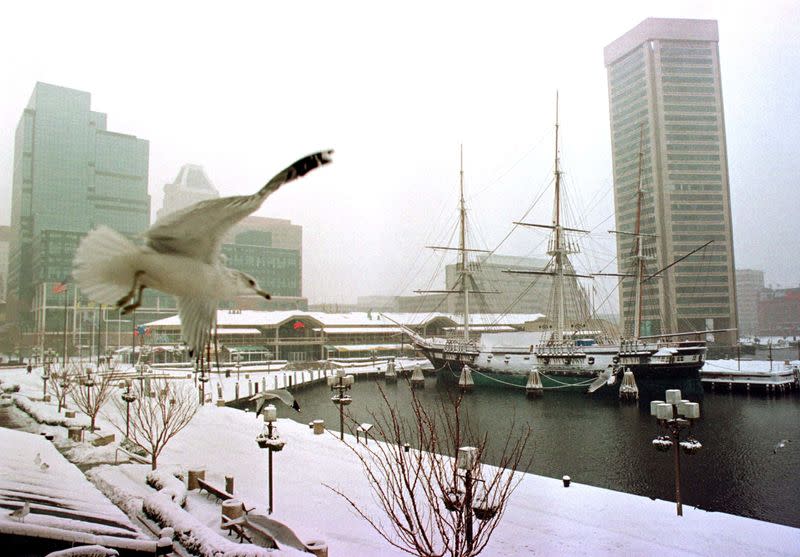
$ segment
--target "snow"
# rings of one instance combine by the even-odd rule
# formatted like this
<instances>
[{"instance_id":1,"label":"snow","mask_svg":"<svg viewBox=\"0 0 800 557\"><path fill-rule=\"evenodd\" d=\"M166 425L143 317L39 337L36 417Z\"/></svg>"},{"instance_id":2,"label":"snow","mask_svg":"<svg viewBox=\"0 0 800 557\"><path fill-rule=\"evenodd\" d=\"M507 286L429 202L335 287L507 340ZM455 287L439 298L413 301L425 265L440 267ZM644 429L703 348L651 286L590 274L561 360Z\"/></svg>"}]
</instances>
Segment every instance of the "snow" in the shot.
<instances>
[{"instance_id":1,"label":"snow","mask_svg":"<svg viewBox=\"0 0 800 557\"><path fill-rule=\"evenodd\" d=\"M567 489L560 480L525 474L513 495L506 512L483 555L490 556L538 554L625 555L796 555L800 542L800 529L684 506L684 517L676 517L674 503L592 487L572 481ZM220 530L220 503L195 491L187 492L185 511L171 499L177 489L173 473L204 468L208 482L222 489L227 475L235 478L234 495L255 513L266 514L268 450L258 448L256 439L264 424L250 413L208 405L201 408L192 423L167 445L159 459L159 476L167 488L157 493L145 483L150 467L141 464L101 465L90 469L89 478L128 513L143 506L163 524L172 526L179 537L208 551L235 551L240 555L277 555L251 545L236 543ZM333 434L314 435L312 429L287 419L278 419L278 429L286 444L282 451L273 454L274 511L271 517L291 527L301 540L324 539L332 555L393 557L405 554L392 547L371 530L329 486L343 491L371 516L381 516L355 454ZM23 434L0 429L0 466L32 462L37 451L50 463L55 448L39 436L30 435L13 443L13 451L1 445L4 439ZM2 374L22 386L17 396L41 396L41 379L19 370ZM62 493L53 486L36 488L52 498L89 497L73 485L76 480L65 476ZM8 484L35 484L40 473L0 475ZM218 381L227 395L236 382L235 371L229 378L213 375L211 391L216 397ZM268 378L267 383L287 378L287 371L250 377ZM51 426L59 443L66 435L62 427ZM79 458L87 458L90 452L108 449L87 447ZM109 430L108 416L100 416L100 427ZM280 405L277 412L284 416L292 410ZM345 434L345 442L355 447L355 438ZM19 525L15 522L0 517L0 524ZM352 371L376 370L365 365ZM296 373L305 378L314 377L314 373ZM33 405L47 407L53 405L34 401ZM57 475L61 479L61 469L51 468ZM289 549L276 554L293 554Z\"/></svg>"},{"instance_id":2,"label":"snow","mask_svg":"<svg viewBox=\"0 0 800 557\"><path fill-rule=\"evenodd\" d=\"M800 366L800 360L789 361L788 363L781 361L774 361L772 362L760 360L742 360L738 361L734 359L732 360L707 360L704 365L702 371L713 372L718 372L722 371L730 373L742 372L743 373L763 371L769 372L771 368L773 372L786 371L790 371L793 367Z\"/></svg>"}]
</instances>

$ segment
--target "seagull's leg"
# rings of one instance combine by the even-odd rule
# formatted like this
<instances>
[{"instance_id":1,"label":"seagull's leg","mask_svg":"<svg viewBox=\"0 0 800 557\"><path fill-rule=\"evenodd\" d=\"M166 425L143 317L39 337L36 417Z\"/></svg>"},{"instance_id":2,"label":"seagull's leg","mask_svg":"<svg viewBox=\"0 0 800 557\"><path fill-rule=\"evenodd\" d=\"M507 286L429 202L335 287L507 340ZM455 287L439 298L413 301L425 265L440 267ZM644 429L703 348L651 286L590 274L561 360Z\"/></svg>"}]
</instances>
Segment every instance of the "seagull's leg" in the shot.
<instances>
[{"instance_id":1,"label":"seagull's leg","mask_svg":"<svg viewBox=\"0 0 800 557\"><path fill-rule=\"evenodd\" d=\"M116 303L119 308L121 305L121 313L125 315L140 307L142 300L142 293L146 286L139 284L139 281L144 272L140 270L135 273L133 286L130 292L123 298ZM129 300L131 303L126 304Z\"/></svg>"},{"instance_id":2,"label":"seagull's leg","mask_svg":"<svg viewBox=\"0 0 800 557\"><path fill-rule=\"evenodd\" d=\"M139 286L139 279L145 272L140 270L135 273L134 278L133 284L131 290L123 297L116 302L117 308L123 308L123 312L127 307L127 303L135 297L137 289Z\"/></svg>"}]
</instances>

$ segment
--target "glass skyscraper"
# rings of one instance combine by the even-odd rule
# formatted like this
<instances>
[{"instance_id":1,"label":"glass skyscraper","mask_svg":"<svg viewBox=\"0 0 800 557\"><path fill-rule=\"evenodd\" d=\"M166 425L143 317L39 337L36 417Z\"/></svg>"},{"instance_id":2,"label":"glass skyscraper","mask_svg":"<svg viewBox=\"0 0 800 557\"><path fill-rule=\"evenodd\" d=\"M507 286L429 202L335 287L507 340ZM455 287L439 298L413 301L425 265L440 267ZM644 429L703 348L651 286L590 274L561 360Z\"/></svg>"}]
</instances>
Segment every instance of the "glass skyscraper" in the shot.
<instances>
[{"instance_id":1,"label":"glass skyscraper","mask_svg":"<svg viewBox=\"0 0 800 557\"><path fill-rule=\"evenodd\" d=\"M709 329L724 329L737 327L734 258L717 24L714 20L647 19L606 47L604 53L608 82L617 236L617 247L621 273L625 273L625 261L632 253L637 212L637 189L641 178L643 194L640 232L645 255L652 257L647 271L655 273L712 239L712 244L643 284L642 335ZM633 278L624 278L620 292L621 313L626 334L632 333L635 288ZM727 343L737 337L733 332L716 339ZM640 143L643 156L640 176L639 163Z\"/></svg>"},{"instance_id":2,"label":"glass skyscraper","mask_svg":"<svg viewBox=\"0 0 800 557\"><path fill-rule=\"evenodd\" d=\"M82 236L96 226L106 225L128 235L139 234L149 226L150 198L147 190L148 180L149 142L131 135L108 131L106 113L91 111L90 93L38 82L17 126L15 139L8 291L9 318L15 319L27 333L44 329L42 321L46 319L49 330L63 329L63 294L53 293L53 284L69 281L74 253ZM61 309L61 315L46 310L48 306ZM78 299L69 305L76 306Z\"/></svg>"}]
</instances>

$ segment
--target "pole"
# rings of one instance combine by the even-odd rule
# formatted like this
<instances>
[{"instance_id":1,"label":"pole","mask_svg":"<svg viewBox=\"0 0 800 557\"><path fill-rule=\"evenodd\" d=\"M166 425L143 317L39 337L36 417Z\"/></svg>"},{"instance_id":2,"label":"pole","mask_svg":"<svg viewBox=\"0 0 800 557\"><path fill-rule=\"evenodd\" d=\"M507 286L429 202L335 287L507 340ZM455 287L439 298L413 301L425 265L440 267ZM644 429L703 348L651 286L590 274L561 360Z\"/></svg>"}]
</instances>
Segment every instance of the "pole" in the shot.
<instances>
[{"instance_id":1,"label":"pole","mask_svg":"<svg viewBox=\"0 0 800 557\"><path fill-rule=\"evenodd\" d=\"M466 470L465 475L465 497L464 506L465 514L464 518L465 522L467 550L470 554L473 547L473 534L472 511L472 475L471 470Z\"/></svg>"},{"instance_id":2,"label":"pole","mask_svg":"<svg viewBox=\"0 0 800 557\"><path fill-rule=\"evenodd\" d=\"M273 510L273 452L270 448L268 451L268 469L269 491L269 497L268 514L272 514ZM268 437L272 440L272 434L273 426L272 422L267 422L268 426Z\"/></svg>"},{"instance_id":3,"label":"pole","mask_svg":"<svg viewBox=\"0 0 800 557\"><path fill-rule=\"evenodd\" d=\"M675 475L675 492L677 511L677 516L683 516L680 489L680 445L679 430L676 428L672 430L672 434L674 451Z\"/></svg>"},{"instance_id":4,"label":"pole","mask_svg":"<svg viewBox=\"0 0 800 557\"><path fill-rule=\"evenodd\" d=\"M64 320L63 343L63 367L66 371L67 355L67 337L68 315L68 285L64 291Z\"/></svg>"},{"instance_id":5,"label":"pole","mask_svg":"<svg viewBox=\"0 0 800 557\"><path fill-rule=\"evenodd\" d=\"M130 400L126 400L126 437L125 435L126 440L129 439L129 432L130 410ZM127 391L130 392L130 387L128 387Z\"/></svg>"}]
</instances>

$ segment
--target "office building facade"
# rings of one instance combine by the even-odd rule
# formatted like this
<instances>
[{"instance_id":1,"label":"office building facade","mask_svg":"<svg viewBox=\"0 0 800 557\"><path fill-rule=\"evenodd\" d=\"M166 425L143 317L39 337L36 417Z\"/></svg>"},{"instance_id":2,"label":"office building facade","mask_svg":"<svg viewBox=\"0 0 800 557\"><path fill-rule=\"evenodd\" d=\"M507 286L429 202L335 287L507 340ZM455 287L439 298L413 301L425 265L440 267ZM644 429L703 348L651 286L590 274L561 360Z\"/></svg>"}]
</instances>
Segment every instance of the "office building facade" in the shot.
<instances>
[{"instance_id":1,"label":"office building facade","mask_svg":"<svg viewBox=\"0 0 800 557\"><path fill-rule=\"evenodd\" d=\"M38 82L16 128L13 168L11 211L11 230L7 294L9 319L14 319L25 333L33 334L63 329L65 298L69 311L68 322L76 323L81 300L70 280L72 261L80 239L95 226L106 225L128 235L138 234L149 226L150 198L147 191L149 150L149 141L130 135L107 130L107 115L91 110L91 98L88 92ZM66 283L66 290L55 285Z\"/></svg>"},{"instance_id":2,"label":"office building facade","mask_svg":"<svg viewBox=\"0 0 800 557\"><path fill-rule=\"evenodd\" d=\"M749 269L736 269L736 283L738 314L739 332L740 337L751 337L759 334L758 308L758 304L761 297L765 292L764 271Z\"/></svg>"},{"instance_id":3,"label":"office building facade","mask_svg":"<svg viewBox=\"0 0 800 557\"><path fill-rule=\"evenodd\" d=\"M608 82L611 134L618 255L622 274L628 271L623 264L633 250L639 181L643 192L640 219L644 255L651 256L648 272L657 272L709 241L713 243L643 284L642 335L694 330L735 328L737 324L734 254L732 235L725 128L720 73L717 22L709 20L647 19L606 47L604 53ZM634 279L626 278L620 290L620 308L625 334L632 334L634 307ZM717 334L719 343L735 343L736 332ZM640 147L643 155L640 173Z\"/></svg>"}]
</instances>

